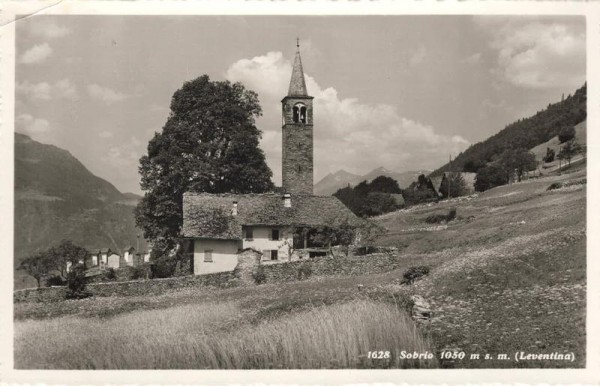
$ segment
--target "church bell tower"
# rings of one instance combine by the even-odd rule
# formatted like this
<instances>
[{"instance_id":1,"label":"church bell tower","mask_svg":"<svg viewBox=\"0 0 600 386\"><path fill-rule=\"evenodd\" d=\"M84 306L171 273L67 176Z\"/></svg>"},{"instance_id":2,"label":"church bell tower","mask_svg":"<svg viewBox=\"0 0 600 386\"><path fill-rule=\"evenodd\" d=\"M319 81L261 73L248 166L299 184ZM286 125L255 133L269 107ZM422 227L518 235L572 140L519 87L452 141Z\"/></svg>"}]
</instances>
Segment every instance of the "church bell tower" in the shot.
<instances>
[{"instance_id":1,"label":"church bell tower","mask_svg":"<svg viewBox=\"0 0 600 386\"><path fill-rule=\"evenodd\" d=\"M299 44L297 40L297 49L294 61L288 94L282 101L282 116L283 120L282 133L282 185L284 192L294 194L313 194L313 97L308 97L299 49Z\"/></svg>"}]
</instances>

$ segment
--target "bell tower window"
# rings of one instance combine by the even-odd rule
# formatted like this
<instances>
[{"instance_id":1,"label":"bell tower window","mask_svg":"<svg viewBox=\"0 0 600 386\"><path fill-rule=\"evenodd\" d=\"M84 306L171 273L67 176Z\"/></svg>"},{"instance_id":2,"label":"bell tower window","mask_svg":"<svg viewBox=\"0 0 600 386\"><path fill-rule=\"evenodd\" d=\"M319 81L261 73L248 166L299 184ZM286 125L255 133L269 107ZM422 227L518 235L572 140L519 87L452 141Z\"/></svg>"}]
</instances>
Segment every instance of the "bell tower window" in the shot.
<instances>
[{"instance_id":1,"label":"bell tower window","mask_svg":"<svg viewBox=\"0 0 600 386\"><path fill-rule=\"evenodd\" d=\"M297 104L293 106L293 122L296 123L300 123L305 124L307 123L306 112L307 114L307 109L305 105L301 103L297 103Z\"/></svg>"}]
</instances>

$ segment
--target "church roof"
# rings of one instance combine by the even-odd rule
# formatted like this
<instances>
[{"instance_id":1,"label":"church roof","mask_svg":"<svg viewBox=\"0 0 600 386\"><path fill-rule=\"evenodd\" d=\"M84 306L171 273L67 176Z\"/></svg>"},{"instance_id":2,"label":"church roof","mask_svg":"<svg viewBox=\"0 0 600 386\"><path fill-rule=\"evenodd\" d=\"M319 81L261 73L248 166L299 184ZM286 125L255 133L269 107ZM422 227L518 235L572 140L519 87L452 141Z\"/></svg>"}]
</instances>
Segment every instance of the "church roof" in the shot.
<instances>
[{"instance_id":1,"label":"church roof","mask_svg":"<svg viewBox=\"0 0 600 386\"><path fill-rule=\"evenodd\" d=\"M469 188L473 188L476 181L476 173L468 172L460 172L459 174L461 175L465 182L466 187ZM444 172L443 176L447 178L448 177L450 173L455 173L453 172Z\"/></svg>"},{"instance_id":2,"label":"church roof","mask_svg":"<svg viewBox=\"0 0 600 386\"><path fill-rule=\"evenodd\" d=\"M443 175L439 176L433 177L431 177L432 184L437 194L440 194L440 189L443 178Z\"/></svg>"},{"instance_id":3,"label":"church roof","mask_svg":"<svg viewBox=\"0 0 600 386\"><path fill-rule=\"evenodd\" d=\"M300 54L299 49L298 49L295 57L292 72L290 83L289 87L288 96L308 96Z\"/></svg>"},{"instance_id":4,"label":"church roof","mask_svg":"<svg viewBox=\"0 0 600 386\"><path fill-rule=\"evenodd\" d=\"M192 193L186 192L183 197L183 227L182 232L184 237L191 237L225 239L242 239L242 226L258 225L271 226L293 226L316 227L330 225L338 225L346 221L350 224L356 226L362 226L364 221L355 216L343 203L333 196L291 195L291 207L284 207L284 199L282 195L273 193L259 194L218 194ZM237 214L232 216L233 203L237 203Z\"/></svg>"}]
</instances>

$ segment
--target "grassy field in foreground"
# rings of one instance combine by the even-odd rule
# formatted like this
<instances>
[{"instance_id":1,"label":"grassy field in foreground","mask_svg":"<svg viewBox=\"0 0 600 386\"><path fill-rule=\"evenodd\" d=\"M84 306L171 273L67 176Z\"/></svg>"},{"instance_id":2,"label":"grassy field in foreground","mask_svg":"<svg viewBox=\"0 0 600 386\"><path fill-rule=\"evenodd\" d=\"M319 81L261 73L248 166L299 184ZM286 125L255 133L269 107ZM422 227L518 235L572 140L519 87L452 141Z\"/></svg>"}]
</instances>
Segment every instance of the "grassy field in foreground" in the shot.
<instances>
[{"instance_id":1,"label":"grassy field in foreground","mask_svg":"<svg viewBox=\"0 0 600 386\"><path fill-rule=\"evenodd\" d=\"M408 366L413 364L398 361L396 355L390 362L364 361L366 350L390 350L393 354L406 344L399 340L411 336L414 343L436 352L445 348L463 351L467 354L507 354L511 359L517 351L532 353L573 352L575 362L554 361L468 360L428 362L419 364L443 367L579 367L585 366L586 260L586 198L585 169L572 173L495 188L480 195L410 208L376 218L387 230L379 239L380 244L397 246L404 262L401 268L387 273L346 277L313 277L304 281L225 289L193 288L169 292L159 296L95 298L46 304L15 303L15 362L20 368L184 368L347 367ZM434 318L417 331L403 311L410 295L415 293L424 297L432 307ZM430 275L410 286L400 284L403 272L411 266L424 264L431 267ZM452 207L457 208L457 219L445 224L428 224L425 220L429 215L446 213ZM548 192L547 187L556 182L582 182ZM308 352L316 354L309 361ZM333 346L338 354L328 351Z\"/></svg>"},{"instance_id":2,"label":"grassy field in foreground","mask_svg":"<svg viewBox=\"0 0 600 386\"><path fill-rule=\"evenodd\" d=\"M402 360L397 357L401 350L424 352L433 348L421 337L411 319L393 305L364 300L319 307L277 318L264 319L260 324L250 324L234 302L173 307L166 312L162 310L139 311L99 320L72 316L47 320L35 320L23 321L16 324L15 367L20 368L88 369L196 369L335 368L413 368L436 367L436 360ZM367 352L375 350L391 351L391 358L383 360L367 358Z\"/></svg>"}]
</instances>

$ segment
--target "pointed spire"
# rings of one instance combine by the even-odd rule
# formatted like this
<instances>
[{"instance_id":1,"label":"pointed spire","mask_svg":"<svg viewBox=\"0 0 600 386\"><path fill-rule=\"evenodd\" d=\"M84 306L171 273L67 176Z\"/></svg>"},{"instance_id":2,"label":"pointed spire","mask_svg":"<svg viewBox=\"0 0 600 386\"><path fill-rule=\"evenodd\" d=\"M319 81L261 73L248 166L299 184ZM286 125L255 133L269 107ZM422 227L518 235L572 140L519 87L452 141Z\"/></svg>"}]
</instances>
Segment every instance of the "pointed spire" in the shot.
<instances>
[{"instance_id":1,"label":"pointed spire","mask_svg":"<svg viewBox=\"0 0 600 386\"><path fill-rule=\"evenodd\" d=\"M308 96L302 65L299 49L299 40L297 37L297 49L295 58L293 66L292 74L290 82L288 96Z\"/></svg>"}]
</instances>

